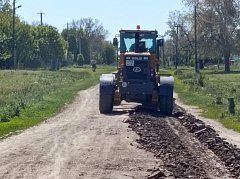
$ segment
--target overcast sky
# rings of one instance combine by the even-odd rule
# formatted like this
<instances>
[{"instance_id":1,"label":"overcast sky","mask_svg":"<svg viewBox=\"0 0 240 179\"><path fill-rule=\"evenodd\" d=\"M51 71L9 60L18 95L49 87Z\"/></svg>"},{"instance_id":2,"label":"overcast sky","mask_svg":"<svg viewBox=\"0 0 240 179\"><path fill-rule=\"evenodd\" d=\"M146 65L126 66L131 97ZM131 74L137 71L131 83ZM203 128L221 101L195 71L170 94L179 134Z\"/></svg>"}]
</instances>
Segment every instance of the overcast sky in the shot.
<instances>
[{"instance_id":1,"label":"overcast sky","mask_svg":"<svg viewBox=\"0 0 240 179\"><path fill-rule=\"evenodd\" d=\"M168 28L166 24L170 11L179 10L183 10L183 5L181 0L64 0L66 1L58 0L17 0L17 5L22 5L22 7L17 10L18 15L24 20L30 23L40 21L40 16L37 12L44 12L43 19L44 23L50 24L56 27L61 31L62 29L66 27L67 22L71 22L73 20L77 20L81 18L90 17L95 18L100 20L105 28L109 31L109 35L108 39L111 39L121 29L135 29L138 24L144 29L158 30L160 35L164 34Z\"/></svg>"}]
</instances>

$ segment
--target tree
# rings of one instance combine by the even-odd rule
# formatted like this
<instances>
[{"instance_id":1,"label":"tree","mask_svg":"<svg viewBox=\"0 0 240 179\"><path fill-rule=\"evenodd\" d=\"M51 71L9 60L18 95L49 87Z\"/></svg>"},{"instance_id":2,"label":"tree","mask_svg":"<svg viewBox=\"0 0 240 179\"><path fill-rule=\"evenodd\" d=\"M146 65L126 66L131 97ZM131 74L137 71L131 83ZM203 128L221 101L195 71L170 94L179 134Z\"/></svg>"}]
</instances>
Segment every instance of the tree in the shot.
<instances>
[{"instance_id":1,"label":"tree","mask_svg":"<svg viewBox=\"0 0 240 179\"><path fill-rule=\"evenodd\" d=\"M116 54L115 50L116 51L113 45L111 44L113 43L107 42L104 43L104 48L102 56L103 58L102 63L108 64L112 64L116 62Z\"/></svg>"},{"instance_id":2,"label":"tree","mask_svg":"<svg viewBox=\"0 0 240 179\"><path fill-rule=\"evenodd\" d=\"M75 63L77 60L77 55L81 53L84 57L84 63L86 64L90 64L91 59L97 59L98 61L103 58L102 57L101 55L104 47L104 43L107 33L103 26L98 20L90 18L84 18L77 21L73 21L69 26L69 29L65 29L62 31L62 35L66 41L67 39L68 41L69 47L69 51L74 55Z\"/></svg>"},{"instance_id":3,"label":"tree","mask_svg":"<svg viewBox=\"0 0 240 179\"><path fill-rule=\"evenodd\" d=\"M21 21L19 17L16 17L16 48L18 65L24 68L35 68L44 67L50 69L58 69L60 64L65 57L67 46L66 42L63 38L58 32L56 28L48 25L44 26L38 26L30 25L26 23ZM13 42L12 44L12 9L11 5L8 0L0 0L0 68L13 68L14 65L11 59Z\"/></svg>"},{"instance_id":4,"label":"tree","mask_svg":"<svg viewBox=\"0 0 240 179\"><path fill-rule=\"evenodd\" d=\"M175 48L174 41L171 39L167 39L164 44L166 45L164 45L165 51L165 60L168 66L171 65L173 65L175 61L175 55L174 57L175 52ZM162 63L163 65L163 62Z\"/></svg>"},{"instance_id":5,"label":"tree","mask_svg":"<svg viewBox=\"0 0 240 179\"><path fill-rule=\"evenodd\" d=\"M34 29L34 37L35 49L34 54L36 58L36 59L40 60L42 64L46 67L50 67L54 70L58 68L60 62L64 59L64 55L66 54L67 45L66 42L58 32L57 29L51 26L36 26Z\"/></svg>"},{"instance_id":6,"label":"tree","mask_svg":"<svg viewBox=\"0 0 240 179\"><path fill-rule=\"evenodd\" d=\"M198 2L198 29L200 42L205 42L201 46L203 54L213 55L220 54L217 56L223 56L225 63L225 72L230 72L230 62L229 64L230 57L236 47L235 38L238 30L239 24L239 5L238 0L202 0ZM190 7L194 6L196 2L193 0L185 0L186 4Z\"/></svg>"},{"instance_id":7,"label":"tree","mask_svg":"<svg viewBox=\"0 0 240 179\"><path fill-rule=\"evenodd\" d=\"M10 60L11 56L12 40L12 34L11 25L12 27L11 21L12 17L11 16L11 7L8 1L1 1L0 6L0 68L3 68L7 66L11 67Z\"/></svg>"},{"instance_id":8,"label":"tree","mask_svg":"<svg viewBox=\"0 0 240 179\"><path fill-rule=\"evenodd\" d=\"M12 8L11 7L10 0L1 0L0 3L0 12L2 12L10 14L12 13Z\"/></svg>"},{"instance_id":9,"label":"tree","mask_svg":"<svg viewBox=\"0 0 240 179\"><path fill-rule=\"evenodd\" d=\"M190 56L194 53L194 43L192 23L189 13L184 14L178 11L170 12L168 24L170 28L171 29L164 34L171 37L171 40L167 40L165 45L166 47L166 52L167 57L172 63L176 63L177 54L177 47L178 49L178 56L179 54L178 65L184 64L182 65L189 65L189 60ZM178 33L177 32L177 27L178 29ZM177 39L177 33L178 37Z\"/></svg>"},{"instance_id":10,"label":"tree","mask_svg":"<svg viewBox=\"0 0 240 179\"><path fill-rule=\"evenodd\" d=\"M34 64L32 64L32 60L34 56L34 45L33 47L34 41L34 37L32 32L34 28L27 24L18 22L17 25L17 29L18 29L17 33L17 37L18 37L16 42L17 46L16 44L17 49L16 50L17 54L17 59L18 67L30 67Z\"/></svg>"}]
</instances>

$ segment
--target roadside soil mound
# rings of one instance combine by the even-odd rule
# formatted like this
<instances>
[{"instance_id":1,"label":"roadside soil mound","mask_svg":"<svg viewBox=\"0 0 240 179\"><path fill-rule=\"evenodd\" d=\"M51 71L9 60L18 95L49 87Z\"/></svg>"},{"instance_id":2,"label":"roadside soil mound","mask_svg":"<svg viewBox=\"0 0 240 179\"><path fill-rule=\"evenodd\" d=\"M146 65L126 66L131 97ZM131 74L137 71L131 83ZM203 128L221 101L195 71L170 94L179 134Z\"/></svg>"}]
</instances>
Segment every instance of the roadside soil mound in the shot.
<instances>
[{"instance_id":1,"label":"roadside soil mound","mask_svg":"<svg viewBox=\"0 0 240 179\"><path fill-rule=\"evenodd\" d=\"M178 106L175 106L174 113L172 117L162 116L155 112L151 111L147 111L139 108L132 112L128 121L129 127L138 134L139 138L137 141L140 145L140 148L144 148L145 150L153 152L157 158L159 158L163 161L163 165L155 167L152 171L152 175L149 175L149 178L238 178L240 175L240 151L237 147L230 144L218 135L211 127L206 125L205 123L191 115L186 113L186 111Z\"/></svg>"}]
</instances>

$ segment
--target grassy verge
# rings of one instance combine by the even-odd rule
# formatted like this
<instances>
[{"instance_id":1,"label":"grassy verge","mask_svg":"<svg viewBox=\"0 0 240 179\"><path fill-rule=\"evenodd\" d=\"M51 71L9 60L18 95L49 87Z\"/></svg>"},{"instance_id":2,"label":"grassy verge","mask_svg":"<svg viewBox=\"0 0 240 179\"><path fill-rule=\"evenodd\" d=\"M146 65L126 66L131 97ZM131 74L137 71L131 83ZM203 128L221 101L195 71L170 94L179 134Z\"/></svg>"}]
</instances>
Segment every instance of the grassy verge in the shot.
<instances>
[{"instance_id":1,"label":"grassy verge","mask_svg":"<svg viewBox=\"0 0 240 179\"><path fill-rule=\"evenodd\" d=\"M202 71L200 75L196 75L193 70L185 69L175 71L175 92L178 93L180 100L187 105L191 105L196 106L203 110L202 116L219 121L221 123L227 128L240 132L240 110L239 106L240 88L239 73L235 72L228 74L221 73L220 71L210 70L206 70ZM232 96L235 100L236 106L236 114L234 115L229 114L228 109L228 98Z\"/></svg>"},{"instance_id":2,"label":"grassy verge","mask_svg":"<svg viewBox=\"0 0 240 179\"><path fill-rule=\"evenodd\" d=\"M34 72L32 71L0 71L0 121L0 137L2 137L23 129L36 125L57 113L65 104L71 102L74 98L78 91L86 89L98 83L100 74L104 73L108 73L115 70L114 67L104 66L97 69L96 73L91 72L91 69L85 68L68 68L57 72L39 71Z\"/></svg>"}]
</instances>

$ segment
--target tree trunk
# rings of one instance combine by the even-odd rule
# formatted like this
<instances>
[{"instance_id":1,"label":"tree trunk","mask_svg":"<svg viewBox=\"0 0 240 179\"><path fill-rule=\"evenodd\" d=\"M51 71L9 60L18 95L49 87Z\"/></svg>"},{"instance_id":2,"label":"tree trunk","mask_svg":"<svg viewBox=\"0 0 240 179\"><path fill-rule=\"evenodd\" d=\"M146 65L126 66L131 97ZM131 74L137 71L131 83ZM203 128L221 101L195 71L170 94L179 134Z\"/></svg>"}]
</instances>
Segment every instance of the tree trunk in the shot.
<instances>
[{"instance_id":1,"label":"tree trunk","mask_svg":"<svg viewBox=\"0 0 240 179\"><path fill-rule=\"evenodd\" d=\"M225 72L228 73L230 72L230 52L228 51L224 53L225 69Z\"/></svg>"},{"instance_id":2,"label":"tree trunk","mask_svg":"<svg viewBox=\"0 0 240 179\"><path fill-rule=\"evenodd\" d=\"M78 52L74 53L74 62L73 60L74 65L77 64L77 57L78 53L76 53Z\"/></svg>"}]
</instances>

